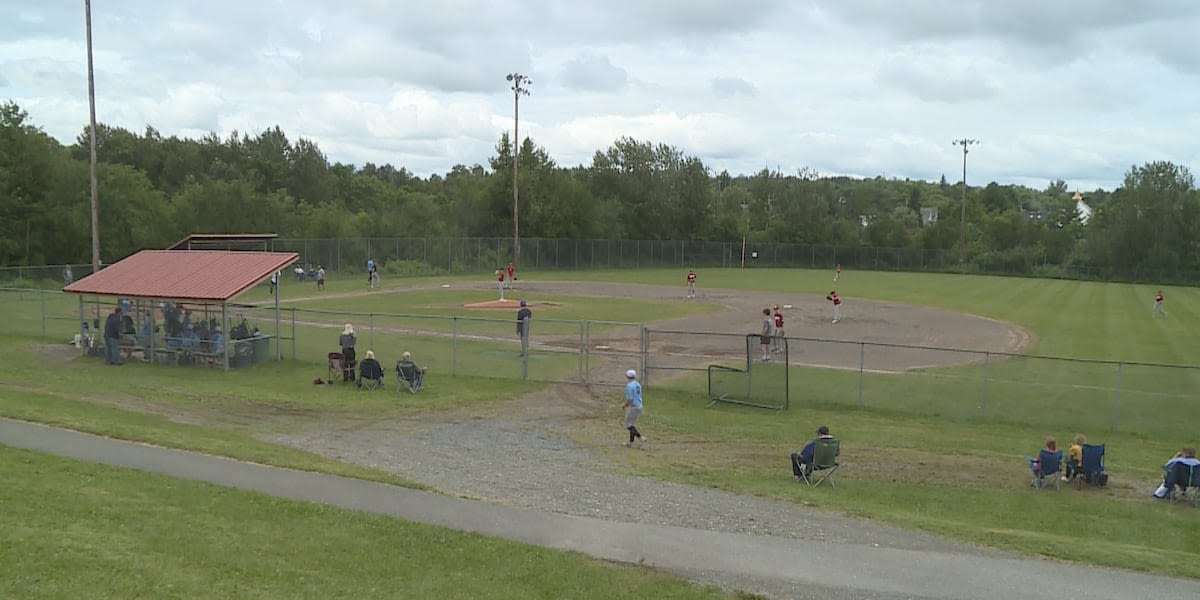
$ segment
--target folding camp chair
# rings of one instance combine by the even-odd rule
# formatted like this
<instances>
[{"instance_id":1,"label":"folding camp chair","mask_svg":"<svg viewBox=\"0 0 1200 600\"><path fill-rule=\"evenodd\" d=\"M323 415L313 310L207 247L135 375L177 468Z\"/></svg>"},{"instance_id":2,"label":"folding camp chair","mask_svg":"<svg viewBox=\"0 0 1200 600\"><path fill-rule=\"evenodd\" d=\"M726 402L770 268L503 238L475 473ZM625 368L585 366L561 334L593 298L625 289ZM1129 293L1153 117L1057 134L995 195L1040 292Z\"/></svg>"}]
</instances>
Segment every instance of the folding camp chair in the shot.
<instances>
[{"instance_id":1,"label":"folding camp chair","mask_svg":"<svg viewBox=\"0 0 1200 600\"><path fill-rule=\"evenodd\" d=\"M372 391L379 388L381 384L381 379L360 377L356 383L359 391Z\"/></svg>"},{"instance_id":2,"label":"folding camp chair","mask_svg":"<svg viewBox=\"0 0 1200 600\"><path fill-rule=\"evenodd\" d=\"M1172 504L1180 502L1188 502L1196 507L1200 507L1200 467L1178 462L1173 465L1173 483L1167 493Z\"/></svg>"},{"instance_id":3,"label":"folding camp chair","mask_svg":"<svg viewBox=\"0 0 1200 600\"><path fill-rule=\"evenodd\" d=\"M1105 444L1094 445L1085 443L1082 447L1082 457L1080 466L1073 479L1077 489L1081 489L1085 483L1101 487L1107 484L1108 476L1104 468Z\"/></svg>"},{"instance_id":4,"label":"folding camp chair","mask_svg":"<svg viewBox=\"0 0 1200 600\"><path fill-rule=\"evenodd\" d=\"M1026 457L1033 472L1034 477L1030 484L1032 487L1039 488L1047 487L1048 483L1052 482L1056 490L1061 490L1061 482L1060 477L1063 455L1062 451L1050 452L1044 449L1039 452L1038 458Z\"/></svg>"},{"instance_id":5,"label":"folding camp chair","mask_svg":"<svg viewBox=\"0 0 1200 600\"><path fill-rule=\"evenodd\" d=\"M396 368L398 383L397 392L407 388L411 393L415 393L421 390L423 386L423 382L424 370L411 363L397 363Z\"/></svg>"},{"instance_id":6,"label":"folding camp chair","mask_svg":"<svg viewBox=\"0 0 1200 600\"><path fill-rule=\"evenodd\" d=\"M840 466L837 460L840 450L840 442L835 438L817 438L814 442L813 462L810 468L800 470L802 479L811 487L815 487L828 480L832 487L836 487L836 482L831 478ZM819 478L817 472L821 472Z\"/></svg>"},{"instance_id":7,"label":"folding camp chair","mask_svg":"<svg viewBox=\"0 0 1200 600\"><path fill-rule=\"evenodd\" d=\"M341 379L345 372L345 362L343 353L334 352L328 353L328 379L331 383L336 379Z\"/></svg>"}]
</instances>

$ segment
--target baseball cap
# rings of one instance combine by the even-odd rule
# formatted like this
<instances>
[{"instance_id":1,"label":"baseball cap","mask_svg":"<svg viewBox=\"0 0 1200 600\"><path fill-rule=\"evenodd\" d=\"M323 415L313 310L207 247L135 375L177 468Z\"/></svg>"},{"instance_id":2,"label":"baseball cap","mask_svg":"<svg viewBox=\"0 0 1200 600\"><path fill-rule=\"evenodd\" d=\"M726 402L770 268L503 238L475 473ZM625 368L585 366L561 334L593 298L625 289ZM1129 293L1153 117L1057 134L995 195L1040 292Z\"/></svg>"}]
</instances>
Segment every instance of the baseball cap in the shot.
<instances>
[{"instance_id":1,"label":"baseball cap","mask_svg":"<svg viewBox=\"0 0 1200 600\"><path fill-rule=\"evenodd\" d=\"M526 306L526 300L522 299L519 301L520 306Z\"/></svg>"},{"instance_id":2,"label":"baseball cap","mask_svg":"<svg viewBox=\"0 0 1200 600\"><path fill-rule=\"evenodd\" d=\"M820 426L816 432L820 435L828 435L829 433L829 428L826 426Z\"/></svg>"},{"instance_id":3,"label":"baseball cap","mask_svg":"<svg viewBox=\"0 0 1200 600\"><path fill-rule=\"evenodd\" d=\"M637 375L635 369L631 369L626 371L625 376L630 379L635 379Z\"/></svg>"}]
</instances>

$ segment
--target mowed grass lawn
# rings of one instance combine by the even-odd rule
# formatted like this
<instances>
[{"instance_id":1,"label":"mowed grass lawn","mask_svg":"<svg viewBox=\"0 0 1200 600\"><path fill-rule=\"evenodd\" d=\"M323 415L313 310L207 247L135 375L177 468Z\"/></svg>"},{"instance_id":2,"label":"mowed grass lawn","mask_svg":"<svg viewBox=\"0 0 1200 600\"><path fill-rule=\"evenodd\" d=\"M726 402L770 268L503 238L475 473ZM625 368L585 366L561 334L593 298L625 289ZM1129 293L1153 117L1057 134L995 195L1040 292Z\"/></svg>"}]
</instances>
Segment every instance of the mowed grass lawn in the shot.
<instances>
[{"instance_id":1,"label":"mowed grass lawn","mask_svg":"<svg viewBox=\"0 0 1200 600\"><path fill-rule=\"evenodd\" d=\"M895 384L892 407L869 405L867 409L810 402L781 413L725 406L708 408L701 386L690 392L648 388L646 426L656 443L646 452L622 453L605 439L592 439L630 470L652 476L797 502L1003 548L1084 562L1200 578L1200 511L1151 501L1149 495L1161 472L1158 466L1183 444L1200 442L1177 435L1162 437L1133 429L1109 433L1104 429L1075 427L1068 421L1040 422L1037 412L1012 418L948 419L934 411L922 414L904 408L928 403L928 387ZM1164 287L1170 318L1152 322L1149 311L1156 286L973 276L846 271L837 287L849 303L861 298L929 305L1013 322L1034 334L1036 354L1112 360L1194 364L1200 344L1194 332L1200 307L1196 290ZM1020 456L1036 452L1046 434L1064 441L1082 428L1092 441L1108 442L1107 467L1113 478L1108 489L1045 491L1028 489L1028 471ZM808 490L790 481L786 454L810 437L817 424L829 424L843 440L845 464L837 488ZM826 294L832 286L831 274L822 270L700 270L701 297L705 287L777 291L783 303L789 294ZM222 378L252 377L258 370L219 376L206 393L218 400L231 394L237 405L253 406L307 402L303 385L270 374L267 384L221 391ZM649 283L682 280L684 270L525 273L528 278ZM78 400L87 402L87 376L56 388L44 381L32 385L52 387L58 395L78 387ZM1154 408L1156 418L1180 422L1179 416L1197 412L1184 404L1169 412ZM180 386L148 375L154 383L137 393L150 403L156 401L150 388ZM464 395L476 385L486 395L488 379L461 378ZM959 393L974 405L979 383L969 380ZM397 414L384 406L366 406L362 413L377 411L381 419ZM1029 379L1055 376L1053 367L1022 374ZM102 366L90 384L100 388L109 376ZM1137 410L1138 397L1125 397L1122 410ZM1110 396L1099 390L1100 407L1106 407ZM350 298L340 309L353 310L357 299ZM684 302L655 309L659 315ZM1030 398L1040 398L1038 388L1030 388ZM405 282L423 287L424 279ZM939 391L953 396L954 388Z\"/></svg>"},{"instance_id":2,"label":"mowed grass lawn","mask_svg":"<svg viewBox=\"0 0 1200 600\"><path fill-rule=\"evenodd\" d=\"M730 596L642 568L610 564L579 555L399 520L123 469L100 466L0 446L0 544L0 597L9 598L467 598L649 598L716 599Z\"/></svg>"}]
</instances>

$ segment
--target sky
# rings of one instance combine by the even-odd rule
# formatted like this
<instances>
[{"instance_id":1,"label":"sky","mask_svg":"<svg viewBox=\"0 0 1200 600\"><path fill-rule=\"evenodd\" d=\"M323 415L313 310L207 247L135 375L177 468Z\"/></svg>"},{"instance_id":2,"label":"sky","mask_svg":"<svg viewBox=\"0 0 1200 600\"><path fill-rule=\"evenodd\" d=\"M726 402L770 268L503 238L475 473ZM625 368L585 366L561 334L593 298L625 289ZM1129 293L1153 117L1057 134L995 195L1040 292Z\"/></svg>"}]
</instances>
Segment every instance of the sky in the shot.
<instances>
[{"instance_id":1,"label":"sky","mask_svg":"<svg viewBox=\"0 0 1200 600\"><path fill-rule=\"evenodd\" d=\"M1131 166L1164 159L1200 172L1200 3L1189 0L758 0L522 0L204 0L92 0L97 119L141 133L148 124L165 136L257 134L278 124L289 137L313 139L332 162L391 164L424 176L447 173L454 165L487 164L503 131L512 132L514 100L506 75L517 72L532 80L519 105L519 128L563 167L585 164L621 137L674 146L719 173L753 174L765 168L793 174L804 168L826 175L960 181L964 155L954 140L975 139L967 157L968 182L1019 184L1041 189L1061 178L1072 189L1115 189ZM0 101L16 101L45 132L72 144L88 123L84 2L61 0L1 0L0 5Z\"/></svg>"}]
</instances>

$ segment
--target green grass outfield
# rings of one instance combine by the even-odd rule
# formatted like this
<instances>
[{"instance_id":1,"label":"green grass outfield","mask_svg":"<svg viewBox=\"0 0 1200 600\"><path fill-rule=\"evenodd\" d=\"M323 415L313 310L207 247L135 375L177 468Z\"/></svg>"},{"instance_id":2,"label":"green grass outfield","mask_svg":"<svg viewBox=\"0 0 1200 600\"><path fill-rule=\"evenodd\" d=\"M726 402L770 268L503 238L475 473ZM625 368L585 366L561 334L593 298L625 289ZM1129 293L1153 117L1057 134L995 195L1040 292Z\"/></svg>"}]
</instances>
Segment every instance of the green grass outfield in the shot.
<instances>
[{"instance_id":1,"label":"green grass outfield","mask_svg":"<svg viewBox=\"0 0 1200 600\"><path fill-rule=\"evenodd\" d=\"M708 408L702 381L682 379L678 389L648 389L647 429L656 440L650 451L613 455L632 472L787 500L1018 551L1105 565L1200 577L1200 511L1149 500L1161 463L1183 444L1200 442L1186 417L1197 412L1189 402L1196 387L1192 370L1125 366L1116 433L1109 433L1116 373L1103 366L1069 367L1070 363L1022 359L989 365L989 411L979 413L983 366L958 367L904 375L868 377L864 409L856 406L857 373L807 369L793 379L793 410L781 413L726 406ZM1164 288L1170 318L1152 322L1149 314L1155 286L977 276L847 271L836 287L848 301L865 298L935 306L1012 322L1035 334L1034 355L1195 365L1200 343L1196 330L1200 296L1191 288ZM89 388L121 388L115 378L147 377L147 384L129 392L142 403L178 402L197 386L208 386L193 402L229 402L248 411L261 406L305 408L315 417L336 410L337 399L321 398L300 374L323 369L322 363L306 363L289 370L255 369L213 377L209 371L132 367L136 372L87 365L75 379L26 383L88 403ZM1036 452L1046 434L1064 441L1078 431L1109 445L1107 464L1113 479L1107 490L1029 490L1027 469L1019 456ZM824 422L844 440L845 463L836 489L796 487L787 474L787 454ZM707 287L824 295L833 285L825 270L699 270L701 296ZM678 281L682 291L684 270L525 273L530 279L649 282ZM433 377L430 389L444 399L473 396L480 406L521 393L523 388L488 396L497 379L457 377L450 381ZM0 303L10 317L0 329L23 336L10 344L39 336L39 301L0 294ZM464 278L385 280L385 285L438 285ZM67 418L78 406L50 407L31 419ZM440 337L411 336L408 343L431 343L420 353L435 357ZM487 369L503 379L515 376L502 355ZM361 415L394 416L389 407L367 404ZM331 282L331 292L361 288L361 281ZM313 349L338 332L314 328ZM142 425L113 423L135 440ZM668 314L682 302L655 307L655 314ZM355 310L355 299L349 297L342 310ZM234 432L250 434L255 426L243 425Z\"/></svg>"},{"instance_id":2,"label":"green grass outfield","mask_svg":"<svg viewBox=\"0 0 1200 600\"><path fill-rule=\"evenodd\" d=\"M379 516L117 468L107 467L0 447L0 503L4 508L0 515L0 598L137 598L141 597L358 598L725 598L730 596L634 566L620 566L568 553Z\"/></svg>"}]
</instances>

